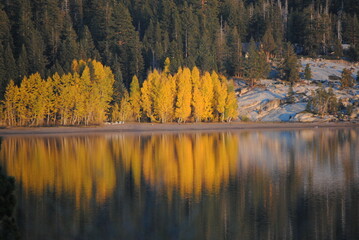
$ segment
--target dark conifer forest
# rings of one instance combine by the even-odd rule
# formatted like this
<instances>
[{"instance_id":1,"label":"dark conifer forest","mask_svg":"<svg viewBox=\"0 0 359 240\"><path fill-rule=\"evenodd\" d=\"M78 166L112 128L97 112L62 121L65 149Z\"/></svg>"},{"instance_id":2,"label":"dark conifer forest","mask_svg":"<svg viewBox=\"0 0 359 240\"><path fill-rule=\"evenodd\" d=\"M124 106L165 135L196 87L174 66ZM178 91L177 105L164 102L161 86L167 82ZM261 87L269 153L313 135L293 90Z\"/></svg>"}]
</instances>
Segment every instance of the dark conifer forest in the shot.
<instances>
[{"instance_id":1,"label":"dark conifer forest","mask_svg":"<svg viewBox=\"0 0 359 240\"><path fill-rule=\"evenodd\" d=\"M246 64L242 61L251 39L260 47L268 62L281 58L289 41L297 54L306 56L336 58L344 57L356 61L359 56L359 0L139 0L0 0L0 98L2 98L6 87L12 78L18 86L24 77L37 72L44 78L56 73L63 74L71 71L71 64L74 59L94 59L111 68L115 76L115 91L122 91L129 88L132 77L136 74L142 83L149 71L158 68L163 68L164 61L168 56L171 61L170 71L175 72L180 66L192 68L196 66L203 71L215 70L228 76L241 76L246 73ZM348 48L343 49L341 44L347 44Z\"/></svg>"}]
</instances>

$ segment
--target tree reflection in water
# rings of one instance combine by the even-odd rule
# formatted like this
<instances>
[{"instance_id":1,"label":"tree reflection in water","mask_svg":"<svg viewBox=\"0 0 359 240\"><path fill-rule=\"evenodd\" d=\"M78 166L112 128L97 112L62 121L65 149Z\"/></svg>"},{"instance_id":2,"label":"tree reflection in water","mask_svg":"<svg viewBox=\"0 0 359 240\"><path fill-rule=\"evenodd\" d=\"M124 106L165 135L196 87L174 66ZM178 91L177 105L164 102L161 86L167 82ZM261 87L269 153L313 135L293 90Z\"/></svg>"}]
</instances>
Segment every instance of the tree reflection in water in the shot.
<instances>
[{"instance_id":1,"label":"tree reflection in water","mask_svg":"<svg viewBox=\"0 0 359 240\"><path fill-rule=\"evenodd\" d=\"M359 199L359 150L358 129L339 130L259 131L228 133L159 134L149 135L120 134L72 137L7 137L2 142L0 163L20 183L18 215L21 220L22 231L31 239L47 238L58 239L66 238L95 239L103 238L138 239L266 239L353 238L358 235Z\"/></svg>"}]
</instances>

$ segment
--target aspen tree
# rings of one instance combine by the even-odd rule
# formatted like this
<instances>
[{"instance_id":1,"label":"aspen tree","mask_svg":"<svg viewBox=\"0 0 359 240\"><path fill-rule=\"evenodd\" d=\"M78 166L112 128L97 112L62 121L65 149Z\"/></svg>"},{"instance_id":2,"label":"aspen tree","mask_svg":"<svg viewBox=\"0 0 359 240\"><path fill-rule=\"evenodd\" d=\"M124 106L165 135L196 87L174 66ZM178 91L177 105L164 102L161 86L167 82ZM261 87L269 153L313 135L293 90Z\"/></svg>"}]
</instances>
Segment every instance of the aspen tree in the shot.
<instances>
[{"instance_id":1,"label":"aspen tree","mask_svg":"<svg viewBox=\"0 0 359 240\"><path fill-rule=\"evenodd\" d=\"M39 73L29 75L29 78L24 78L21 84L20 89L21 97L20 101L21 107L21 116L20 116L22 124L34 124L38 125L44 118L45 108L43 92L43 81Z\"/></svg>"},{"instance_id":2,"label":"aspen tree","mask_svg":"<svg viewBox=\"0 0 359 240\"><path fill-rule=\"evenodd\" d=\"M213 118L213 95L214 97L213 90L213 82L211 76L208 72L204 72L206 73L202 76L202 91L204 103L204 111L202 117L203 119L210 120Z\"/></svg>"},{"instance_id":3,"label":"aspen tree","mask_svg":"<svg viewBox=\"0 0 359 240\"><path fill-rule=\"evenodd\" d=\"M192 84L192 96L193 94L192 102L193 112L193 116L196 122L201 121L204 114L204 100L203 95L201 89L200 75L199 71L197 67L194 67L192 70L191 74Z\"/></svg>"},{"instance_id":4,"label":"aspen tree","mask_svg":"<svg viewBox=\"0 0 359 240\"><path fill-rule=\"evenodd\" d=\"M182 70L181 68L175 76L177 88L177 97L175 113L175 117L176 117L178 122L182 122L182 121L186 122L191 113L192 88L191 77L191 72L189 68L185 68Z\"/></svg>"},{"instance_id":5,"label":"aspen tree","mask_svg":"<svg viewBox=\"0 0 359 240\"><path fill-rule=\"evenodd\" d=\"M145 80L141 89L141 106L143 110L143 112L146 116L147 117L151 119L152 115L152 105L150 89L150 82L147 80Z\"/></svg>"},{"instance_id":6,"label":"aspen tree","mask_svg":"<svg viewBox=\"0 0 359 240\"><path fill-rule=\"evenodd\" d=\"M160 78L160 76L157 70L152 71L154 72L150 72L146 80L144 81L143 86L141 89L141 105L144 113L152 122L156 121L154 110L155 100L157 96L158 89L155 87Z\"/></svg>"},{"instance_id":7,"label":"aspen tree","mask_svg":"<svg viewBox=\"0 0 359 240\"><path fill-rule=\"evenodd\" d=\"M44 112L46 120L46 125L49 125L52 117L54 120L55 107L55 102L54 85L53 79L49 77L44 83L44 91L43 91L45 107L45 112Z\"/></svg>"},{"instance_id":8,"label":"aspen tree","mask_svg":"<svg viewBox=\"0 0 359 240\"><path fill-rule=\"evenodd\" d=\"M168 121L171 121L173 117L174 108L175 86L175 81L174 79L170 74L166 77L163 73L161 79L160 84L158 87L158 94L156 100L155 111L156 109L156 114L161 122L164 123Z\"/></svg>"},{"instance_id":9,"label":"aspen tree","mask_svg":"<svg viewBox=\"0 0 359 240\"><path fill-rule=\"evenodd\" d=\"M4 109L5 107L4 115L4 119L7 125L14 126L17 124L17 114L18 116L17 109L17 99L19 94L19 90L12 80L11 80L7 86L6 89L4 97Z\"/></svg>"},{"instance_id":10,"label":"aspen tree","mask_svg":"<svg viewBox=\"0 0 359 240\"><path fill-rule=\"evenodd\" d=\"M213 71L211 75L213 81L214 89L214 112L215 118L219 121L224 121L224 114L226 102L227 94L227 78L226 80L224 76L221 76L221 80L220 81L219 77L216 72Z\"/></svg>"},{"instance_id":11,"label":"aspen tree","mask_svg":"<svg viewBox=\"0 0 359 240\"><path fill-rule=\"evenodd\" d=\"M118 116L120 121L126 121L130 119L133 114L132 111L132 107L130 101L130 97L127 91L126 90L121 100L119 108L119 114Z\"/></svg>"},{"instance_id":12,"label":"aspen tree","mask_svg":"<svg viewBox=\"0 0 359 240\"><path fill-rule=\"evenodd\" d=\"M230 81L228 84L228 93L226 101L225 114L225 118L227 122L229 122L233 119L236 119L238 116L238 105L236 96L234 90L234 86L233 81Z\"/></svg>"},{"instance_id":13,"label":"aspen tree","mask_svg":"<svg viewBox=\"0 0 359 240\"><path fill-rule=\"evenodd\" d=\"M91 98L92 92L92 88L91 77L90 68L86 65L85 65L81 74L80 81L80 87L81 95L84 97L81 99L83 102L81 106L83 108L82 111L79 111L81 117L84 124L87 125L89 122L89 114L91 111L93 107L92 106ZM80 110L82 109L77 109Z\"/></svg>"},{"instance_id":14,"label":"aspen tree","mask_svg":"<svg viewBox=\"0 0 359 240\"><path fill-rule=\"evenodd\" d=\"M132 108L133 115L136 120L136 121L140 122L141 114L141 95L139 83L138 79L136 75L134 75L130 86L130 100Z\"/></svg>"}]
</instances>

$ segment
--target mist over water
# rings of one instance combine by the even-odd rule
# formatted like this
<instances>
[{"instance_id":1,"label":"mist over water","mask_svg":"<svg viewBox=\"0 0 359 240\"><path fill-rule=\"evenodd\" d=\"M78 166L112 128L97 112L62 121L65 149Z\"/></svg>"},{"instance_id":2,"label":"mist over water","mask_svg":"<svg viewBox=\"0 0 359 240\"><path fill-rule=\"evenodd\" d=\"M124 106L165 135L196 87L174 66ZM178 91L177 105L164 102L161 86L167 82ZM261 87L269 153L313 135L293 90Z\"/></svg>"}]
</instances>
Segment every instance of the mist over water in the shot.
<instances>
[{"instance_id":1,"label":"mist over water","mask_svg":"<svg viewBox=\"0 0 359 240\"><path fill-rule=\"evenodd\" d=\"M249 131L210 133L192 133L141 135L133 134L107 134L90 136L8 137L1 139L0 164L5 168L7 175L14 176L17 182L17 202L16 217L23 239L356 239L359 235L359 129L315 129L288 131Z\"/></svg>"}]
</instances>

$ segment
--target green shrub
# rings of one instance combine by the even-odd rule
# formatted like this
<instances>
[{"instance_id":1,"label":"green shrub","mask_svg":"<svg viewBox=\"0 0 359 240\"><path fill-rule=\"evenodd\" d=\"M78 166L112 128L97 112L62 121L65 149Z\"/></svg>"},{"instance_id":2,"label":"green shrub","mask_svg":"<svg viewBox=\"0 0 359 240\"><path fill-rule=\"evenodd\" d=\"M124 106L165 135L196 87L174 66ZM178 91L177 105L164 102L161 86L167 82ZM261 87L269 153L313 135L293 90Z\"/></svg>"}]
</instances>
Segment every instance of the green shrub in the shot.
<instances>
[{"instance_id":1,"label":"green shrub","mask_svg":"<svg viewBox=\"0 0 359 240\"><path fill-rule=\"evenodd\" d=\"M309 64L306 64L305 70L304 73L304 77L306 80L310 80L312 77L312 72Z\"/></svg>"},{"instance_id":2,"label":"green shrub","mask_svg":"<svg viewBox=\"0 0 359 240\"><path fill-rule=\"evenodd\" d=\"M348 69L344 68L341 76L341 82L342 86L340 87L344 88L351 87L354 85L354 78L352 76L352 72Z\"/></svg>"},{"instance_id":3,"label":"green shrub","mask_svg":"<svg viewBox=\"0 0 359 240\"><path fill-rule=\"evenodd\" d=\"M250 122L250 118L248 116L244 115L240 117L241 121L246 122Z\"/></svg>"},{"instance_id":4,"label":"green shrub","mask_svg":"<svg viewBox=\"0 0 359 240\"><path fill-rule=\"evenodd\" d=\"M306 108L308 112L312 112L313 113L322 115L327 114L337 114L339 105L338 101L333 91L334 90L330 88L327 92L323 87L319 88L314 92L313 90L312 94L312 98L309 101Z\"/></svg>"}]
</instances>

